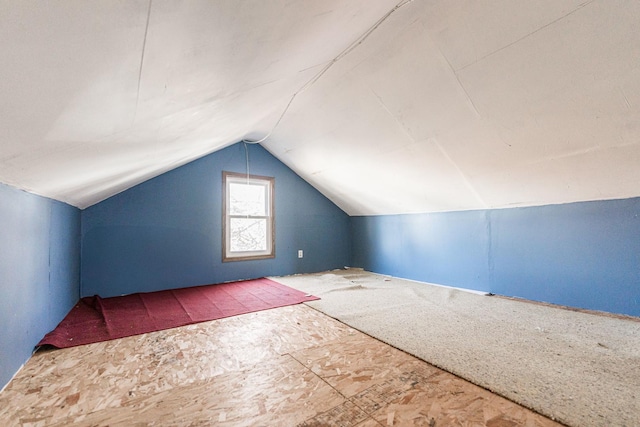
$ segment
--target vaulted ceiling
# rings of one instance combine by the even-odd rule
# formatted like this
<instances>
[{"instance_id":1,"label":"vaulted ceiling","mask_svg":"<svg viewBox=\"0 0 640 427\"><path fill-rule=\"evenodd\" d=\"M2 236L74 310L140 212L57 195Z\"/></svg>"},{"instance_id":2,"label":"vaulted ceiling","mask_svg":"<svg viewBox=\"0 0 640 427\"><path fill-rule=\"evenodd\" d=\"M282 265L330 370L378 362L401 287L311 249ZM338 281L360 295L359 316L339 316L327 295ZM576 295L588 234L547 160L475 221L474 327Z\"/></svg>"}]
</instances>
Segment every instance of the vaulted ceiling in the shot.
<instances>
[{"instance_id":1,"label":"vaulted ceiling","mask_svg":"<svg viewBox=\"0 0 640 427\"><path fill-rule=\"evenodd\" d=\"M0 0L0 181L83 208L169 170L244 139L258 142L351 215L446 211L534 205L640 196L640 2L633 0L302 0L102 1L64 0L53 2Z\"/></svg>"}]
</instances>

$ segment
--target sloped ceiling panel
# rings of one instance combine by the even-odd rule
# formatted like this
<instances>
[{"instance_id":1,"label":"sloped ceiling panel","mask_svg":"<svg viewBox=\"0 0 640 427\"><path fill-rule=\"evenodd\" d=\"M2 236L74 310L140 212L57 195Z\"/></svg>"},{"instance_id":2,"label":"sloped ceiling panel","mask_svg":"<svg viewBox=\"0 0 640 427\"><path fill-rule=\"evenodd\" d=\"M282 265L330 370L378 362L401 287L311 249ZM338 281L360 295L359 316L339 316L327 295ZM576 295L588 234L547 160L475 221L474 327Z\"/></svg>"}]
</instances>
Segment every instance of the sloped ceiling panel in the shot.
<instances>
[{"instance_id":1,"label":"sloped ceiling panel","mask_svg":"<svg viewBox=\"0 0 640 427\"><path fill-rule=\"evenodd\" d=\"M389 1L206 1L128 1L88 2L71 0L58 2L0 2L0 88L2 92L0 112L0 181L84 208L147 179L233 143L254 132L262 121L272 124L293 93L396 3Z\"/></svg>"},{"instance_id":2,"label":"sloped ceiling panel","mask_svg":"<svg viewBox=\"0 0 640 427\"><path fill-rule=\"evenodd\" d=\"M639 128L640 61L639 30L640 7L637 2L538 1L534 2L480 2L470 1L413 2L396 11L363 45L325 75L324 79L301 96L266 146L351 214L360 215L509 207L629 197L640 195L640 138ZM313 128L304 128L301 122L315 120Z\"/></svg>"},{"instance_id":3,"label":"sloped ceiling panel","mask_svg":"<svg viewBox=\"0 0 640 427\"><path fill-rule=\"evenodd\" d=\"M152 177L245 138L254 140L269 136L260 143L351 215L427 212L534 205L640 196L640 3L632 0L498 0L487 2L473 0L245 1L174 1L50 2L0 1L0 181L84 208Z\"/></svg>"}]
</instances>

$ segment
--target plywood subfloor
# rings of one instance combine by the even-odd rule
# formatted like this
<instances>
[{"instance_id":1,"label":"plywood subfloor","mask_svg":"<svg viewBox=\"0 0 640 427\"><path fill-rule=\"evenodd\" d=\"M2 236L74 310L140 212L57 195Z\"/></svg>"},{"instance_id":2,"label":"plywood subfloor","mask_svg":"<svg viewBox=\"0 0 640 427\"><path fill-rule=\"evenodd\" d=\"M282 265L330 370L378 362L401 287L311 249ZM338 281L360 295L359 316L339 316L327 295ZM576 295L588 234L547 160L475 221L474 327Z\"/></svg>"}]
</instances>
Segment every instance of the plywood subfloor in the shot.
<instances>
[{"instance_id":1,"label":"plywood subfloor","mask_svg":"<svg viewBox=\"0 0 640 427\"><path fill-rule=\"evenodd\" d=\"M560 425L552 421L359 332L304 305L297 305L84 346L36 353L0 395L0 425L51 426L157 425L184 426L202 425L253 426L506 426L548 427Z\"/></svg>"},{"instance_id":2,"label":"plywood subfloor","mask_svg":"<svg viewBox=\"0 0 640 427\"><path fill-rule=\"evenodd\" d=\"M359 330L531 409L573 427L638 427L640 418L640 322L632 319L564 309L560 307L487 296L461 290L371 273L357 268L276 278L278 282L321 298L308 305Z\"/></svg>"}]
</instances>

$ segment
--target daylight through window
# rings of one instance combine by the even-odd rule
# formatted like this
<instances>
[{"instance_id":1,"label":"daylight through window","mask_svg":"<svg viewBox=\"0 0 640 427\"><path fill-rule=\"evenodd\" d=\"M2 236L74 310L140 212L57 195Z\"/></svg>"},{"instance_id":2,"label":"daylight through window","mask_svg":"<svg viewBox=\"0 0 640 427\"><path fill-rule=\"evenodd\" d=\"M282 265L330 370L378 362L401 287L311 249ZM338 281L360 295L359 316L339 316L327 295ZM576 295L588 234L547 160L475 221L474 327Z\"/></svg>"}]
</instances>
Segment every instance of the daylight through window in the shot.
<instances>
[{"instance_id":1,"label":"daylight through window","mask_svg":"<svg viewBox=\"0 0 640 427\"><path fill-rule=\"evenodd\" d=\"M251 176L223 171L224 205L223 261L271 258L275 256L273 203L274 178L268 177Z\"/></svg>"}]
</instances>

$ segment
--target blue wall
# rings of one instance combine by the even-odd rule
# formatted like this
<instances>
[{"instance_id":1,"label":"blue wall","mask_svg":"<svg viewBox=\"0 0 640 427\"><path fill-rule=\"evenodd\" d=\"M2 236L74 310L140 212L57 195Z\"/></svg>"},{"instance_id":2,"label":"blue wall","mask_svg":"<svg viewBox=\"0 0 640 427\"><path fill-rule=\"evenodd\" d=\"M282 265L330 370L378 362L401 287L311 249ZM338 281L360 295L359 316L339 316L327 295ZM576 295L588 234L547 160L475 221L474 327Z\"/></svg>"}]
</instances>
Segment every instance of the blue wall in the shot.
<instances>
[{"instance_id":1,"label":"blue wall","mask_svg":"<svg viewBox=\"0 0 640 427\"><path fill-rule=\"evenodd\" d=\"M222 263L222 170L246 173L245 144L238 143L143 183L82 211L81 295L110 296L268 276L321 271L346 266L350 259L350 220L346 214L259 145L247 145L251 174L275 177L276 242L276 259L271 259ZM297 259L297 249L304 249L304 258Z\"/></svg>"},{"instance_id":2,"label":"blue wall","mask_svg":"<svg viewBox=\"0 0 640 427\"><path fill-rule=\"evenodd\" d=\"M439 284L485 291L575 307L640 316L640 198L591 202L523 208L426 214L352 217L353 265L375 272Z\"/></svg>"},{"instance_id":3,"label":"blue wall","mask_svg":"<svg viewBox=\"0 0 640 427\"><path fill-rule=\"evenodd\" d=\"M6 384L20 367L30 356L35 346L43 336L57 325L79 299L80 239L80 211L66 204L30 194L0 183L0 389Z\"/></svg>"},{"instance_id":4,"label":"blue wall","mask_svg":"<svg viewBox=\"0 0 640 427\"><path fill-rule=\"evenodd\" d=\"M276 230L276 259L222 263L222 170L246 173L245 145L236 144L146 182L82 211L63 203L40 197L0 184L0 388L5 384L30 355L38 339L55 327L82 294L107 296L267 276L321 271L351 265L395 276L572 306L640 316L640 198L511 209L351 218L261 147L248 144L251 173L275 177ZM304 249L305 258L297 259L297 249Z\"/></svg>"}]
</instances>

